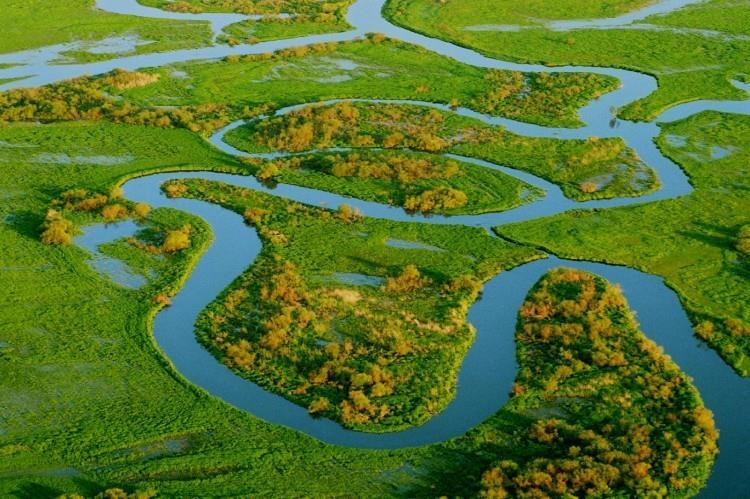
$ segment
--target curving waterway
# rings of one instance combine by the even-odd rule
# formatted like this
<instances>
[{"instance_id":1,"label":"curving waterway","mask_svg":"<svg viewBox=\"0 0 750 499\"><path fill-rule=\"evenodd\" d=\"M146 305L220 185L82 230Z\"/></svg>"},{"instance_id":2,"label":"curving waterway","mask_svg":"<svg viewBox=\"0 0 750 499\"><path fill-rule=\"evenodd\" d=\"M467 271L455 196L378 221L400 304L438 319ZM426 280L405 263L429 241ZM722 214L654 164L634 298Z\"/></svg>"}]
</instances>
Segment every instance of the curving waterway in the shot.
<instances>
[{"instance_id":1,"label":"curving waterway","mask_svg":"<svg viewBox=\"0 0 750 499\"><path fill-rule=\"evenodd\" d=\"M199 216L213 228L214 240L173 302L155 317L153 328L158 345L177 370L188 380L215 396L266 421L290 427L328 443L351 447L380 449L410 447L440 442L458 436L487 419L504 405L517 371L514 338L517 313L529 289L548 270L561 266L573 267L596 273L621 286L646 335L660 345L694 381L708 407L712 409L721 432L721 453L705 493L707 497L738 497L742 491L742 479L748 468L742 459L750 433L742 415L750 400L750 384L735 374L716 353L694 338L691 325L675 293L658 277L624 267L552 257L525 264L498 275L486 284L481 298L469 311L469 320L477 329L477 337L459 370L457 395L445 409L422 426L387 434L374 434L351 431L330 420L311 418L305 409L241 377L221 363L199 344L193 332L195 321L203 309L252 264L262 247L261 241L240 215L208 202L189 199L170 199L163 195L160 187L168 180L198 178L263 191L270 194L315 205L321 202L332 209L345 202L365 210L373 204L318 191L284 185L269 190L252 177L210 172L174 172L139 177L123 184L124 197L133 201L185 211ZM117 225L87 227L102 241L123 237L123 231ZM384 219L413 220L411 216L396 208L378 205L393 212ZM421 218L421 222L432 223L434 218Z\"/></svg>"},{"instance_id":2,"label":"curving waterway","mask_svg":"<svg viewBox=\"0 0 750 499\"><path fill-rule=\"evenodd\" d=\"M398 208L362 201L308 188L283 184L271 190L249 177L208 172L168 173L139 177L123 183L124 195L130 200L187 211L203 218L212 228L215 239L169 307L155 315L153 335L166 356L186 379L229 403L270 422L285 425L332 444L365 448L399 448L439 442L462 434L491 416L505 403L517 370L514 340L516 314L530 287L550 268L568 266L590 271L621 285L646 334L663 348L693 380L714 415L721 433L720 452L704 497L739 497L746 493L743 483L750 470L745 448L750 439L750 428L741 417L750 410L750 383L736 375L716 354L694 338L691 325L674 292L658 277L623 267L549 257L520 266L496 276L486 284L481 299L470 309L469 320L477 328L477 336L459 372L457 395L447 408L422 426L387 434L369 434L347 430L331 420L310 418L306 410L245 380L224 366L198 343L193 331L197 315L241 273L251 265L261 248L260 239L238 214L199 200L165 198L160 185L171 179L202 178L258 190L308 204L334 208L343 203L358 207L368 216L413 222L462 224L489 227L551 215L575 208L604 208L687 195L693 190L679 167L662 155L653 142L660 130L656 122L678 120L707 109L750 114L750 101L697 101L673 107L652 123L613 121L610 110L650 95L657 87L654 77L622 69L580 66L549 67L498 61L468 49L396 27L381 16L384 0L357 0L347 12L352 31L231 47L217 46L119 58L95 63L54 65L51 48L0 56L0 63L14 65L0 69L0 79L18 79L0 86L0 90L41 85L85 74L97 74L120 68L132 70L181 62L265 52L312 43L353 40L370 32L380 32L474 66L530 72L590 72L619 78L621 87L588 104L578 113L585 126L576 129L550 128L482 114L465 108L454 110L437 104L414 101L386 101L443 108L499 126L521 135L567 139L592 137L622 137L659 176L662 189L645 196L578 203L565 198L557 186L527 173L472 158L453 157L503 171L545 191L544 198L502 213L451 217L408 215ZM209 21L216 37L228 25L249 18L233 14L176 14L143 7L134 0L97 0L97 7L116 13L153 17ZM666 13L697 0L666 0L619 18L605 20L566 21L570 28L620 26L655 12ZM83 240L95 246L135 230L134 224L87 227ZM230 154L245 154L223 142L224 133L243 124L238 121L214 135L210 142ZM739 87L750 91L750 85L735 83Z\"/></svg>"}]
</instances>

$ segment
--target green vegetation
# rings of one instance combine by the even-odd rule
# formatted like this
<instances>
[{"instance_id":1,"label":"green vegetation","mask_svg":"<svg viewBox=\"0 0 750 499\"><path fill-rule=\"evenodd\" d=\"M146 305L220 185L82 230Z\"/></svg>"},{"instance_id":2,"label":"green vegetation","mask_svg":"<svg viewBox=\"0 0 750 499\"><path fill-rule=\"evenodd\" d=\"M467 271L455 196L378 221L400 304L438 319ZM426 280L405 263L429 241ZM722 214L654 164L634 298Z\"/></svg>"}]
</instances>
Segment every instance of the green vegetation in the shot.
<instances>
[{"instance_id":1,"label":"green vegetation","mask_svg":"<svg viewBox=\"0 0 750 499\"><path fill-rule=\"evenodd\" d=\"M716 453L718 436L711 412L705 408L697 391L669 358L641 333L619 289L590 274L576 270L558 269L545 276L530 292L520 312L516 336L520 368L514 390L527 405L527 411L547 415L529 425L524 444L535 451L522 459L503 459L486 471L482 477L483 497L629 496L679 497L695 495L707 478Z\"/></svg>"},{"instance_id":2,"label":"green vegetation","mask_svg":"<svg viewBox=\"0 0 750 499\"><path fill-rule=\"evenodd\" d=\"M118 70L99 77L82 77L60 83L37 88L27 88L15 89L0 93L0 124L14 122L38 122L49 123L63 121L90 120L108 120L113 122L167 128L171 127L186 128L195 132L209 132L226 124L237 117L252 117L266 110L263 106L253 109L210 104L189 106L178 108L150 108L134 106L129 102L113 97L112 92L152 85L159 80L159 75L137 72L127 72Z\"/></svg>"},{"instance_id":3,"label":"green vegetation","mask_svg":"<svg viewBox=\"0 0 750 499\"><path fill-rule=\"evenodd\" d=\"M142 499L158 496L385 497L693 496L704 485L717 450L713 419L687 376L641 333L620 291L596 275L559 268L541 279L520 309L516 337L519 371L507 405L466 434L439 444L391 452L334 447L232 408L185 381L153 343L151 321L181 287L213 236L204 222L191 214L129 202L116 187L125 179L157 171L198 169L253 174L262 181L296 184L427 213L477 213L507 209L538 195L538 191L502 173L444 156L459 153L528 171L559 184L567 196L579 200L642 195L659 187L655 173L618 139L563 140L526 138L453 113L418 106L350 103L310 107L250 123L227 134L228 142L247 151L300 153L267 161L229 157L202 138L233 120L256 117L286 105L345 98L419 99L545 125L576 127L580 107L618 85L614 79L592 74L535 74L475 68L378 34L363 40L85 77L53 85L0 94L0 305L0 496ZM628 265L661 275L679 294L699 334L741 373L750 375L750 227L748 117L707 113L665 126L658 145L685 168L697 190L684 198L603 211L579 211L498 229L503 238L493 238L478 228L379 221L345 205L335 211L288 201L263 193L195 179L166 184L166 195L204 199L241 214L258 232L264 246L257 260L201 314L195 334L214 355L242 375L309 410L356 430L387 433L423 423L447 406L456 391L456 373L475 336L466 316L488 278L549 252ZM624 117L645 119L674 103L701 97L745 97L726 80L750 78L750 6L733 0L710 0L649 21L660 30L610 30L548 31L538 19L614 16L644 5L646 0L573 1L391 0L387 12L401 22L508 59L632 67L658 75L659 92L619 112ZM80 40L61 56L85 62L114 56L89 50L105 39L126 38L128 54L203 46L212 42L209 25L114 15L93 9L94 1L5 0L0 53ZM220 41L234 44L348 29L343 14L350 0L143 0L144 4L181 12L299 13L297 18L240 23L228 28ZM132 219L140 226L136 234L101 246L99 252L122 262L146 283L135 290L121 286L91 265L91 256L71 243L86 225ZM476 31L470 26L488 23L525 25L518 32ZM352 151L312 151L341 146Z\"/></svg>"},{"instance_id":4,"label":"green vegetation","mask_svg":"<svg viewBox=\"0 0 750 499\"><path fill-rule=\"evenodd\" d=\"M352 0L341 0L328 2L317 0L189 0L171 1L167 0L138 0L142 4L176 12L188 12L192 13L207 12L233 12L250 15L256 14L294 13L306 16L316 16L323 19L343 15Z\"/></svg>"},{"instance_id":5,"label":"green vegetation","mask_svg":"<svg viewBox=\"0 0 750 499\"><path fill-rule=\"evenodd\" d=\"M619 139L564 140L518 136L498 127L489 126L479 121L449 113L417 106L342 102L326 106L307 106L284 115L253 122L229 132L225 137L226 142L248 152L297 151L335 147L345 147L398 149L403 148L435 153L451 152L482 159L527 171L558 184L567 196L579 200L625 196L638 196L656 189L659 184L654 171L646 165Z\"/></svg>"},{"instance_id":6,"label":"green vegetation","mask_svg":"<svg viewBox=\"0 0 750 499\"><path fill-rule=\"evenodd\" d=\"M736 250L742 255L746 256L750 255L750 225L744 225L739 229L735 245Z\"/></svg>"},{"instance_id":7,"label":"green vegetation","mask_svg":"<svg viewBox=\"0 0 750 499\"><path fill-rule=\"evenodd\" d=\"M575 199L605 198L624 195L638 196L659 186L654 172L645 165L618 139L591 139L587 141L561 141L553 139L530 139L516 136L473 120L453 116L448 113L390 106L377 116L383 123L378 122L374 132L389 134L381 139L386 148L405 146L430 152L451 151L479 157L527 170L560 184L567 195ZM154 92L162 92L165 84L186 79L173 71L135 72L116 71L97 77L84 77L40 88L11 90L0 94L0 122L33 121L51 122L86 119L95 120L104 119L120 123L139 124L161 127L179 127L206 134L234 119L255 116L267 110L269 106L260 97L233 103L227 100L232 93L225 86L219 86L226 95L201 96L209 103L200 103L194 96L202 93L196 89L186 90L192 97L175 106L161 106L157 97L145 97ZM367 106L340 104L332 108L337 120L323 126L334 128L323 135L350 134L356 127L371 128L369 124L359 122L359 110ZM289 139L259 140L277 149L303 150L315 140L318 147L328 147L327 143L309 135L308 128L320 122L297 129L291 129L283 136ZM441 210L435 196L445 198L445 191L417 199L427 188L415 193L396 193L395 202L405 206L408 197L415 197L409 204L416 210ZM354 44L316 46L301 52L321 53L354 47L377 52L378 47L404 52L405 48L400 44L370 41ZM514 199L499 203L480 201L468 209L470 213L513 207L519 202ZM501 97L486 89L479 94L477 105L504 105ZM274 83L274 92L284 97L298 90L290 87L288 77ZM326 119L326 111L304 109L289 116ZM285 61L287 57L302 57L295 51L272 55L270 60ZM248 64L223 62L198 65L229 68ZM367 134L363 133L350 145L369 146ZM482 85L498 77L499 72L489 72L478 81ZM304 92L319 92L331 86L304 86ZM451 123L440 137L436 134L442 120ZM411 118L420 118L422 126L408 124ZM403 138L416 131L416 143ZM363 184L357 193L363 194L370 189ZM516 92L529 98L525 90L516 87ZM375 119L366 108L364 119ZM461 202L454 199L449 204L459 208ZM510 189L517 192L517 182L511 182ZM507 199L508 188L498 192ZM395 97L412 97L413 91ZM254 56L249 59L264 60L265 56ZM302 182L299 176L288 180ZM339 185L348 193L352 189ZM367 199L380 199L369 194ZM341 96L333 93L325 98ZM556 153L542 155L541 151ZM542 103L547 100L532 98Z\"/></svg>"},{"instance_id":8,"label":"green vegetation","mask_svg":"<svg viewBox=\"0 0 750 499\"><path fill-rule=\"evenodd\" d=\"M39 228L48 206L66 190L80 188L108 194L121 178L156 169L216 168L234 170L240 166L185 130L166 130L97 122L40 126L14 125L0 129L0 162L4 171L0 179L0 286L9 291L0 297L0 398L3 402L0 444L0 496L54 497L67 491L91 496L115 485L128 491L154 489L167 496L188 496L203 493L234 495L342 495L356 491L358 495L381 496L390 491L388 479L372 480L386 471L397 480L403 480L399 467L408 459L422 455L423 451L393 452L364 452L323 445L294 431L264 423L222 403L184 382L169 366L153 344L149 325L160 295L171 295L201 252L209 234L202 221L173 211L153 210L138 241L158 243L147 233L178 229L188 222L192 228L190 249L167 257L149 254L124 240L107 246L106 253L122 257L130 267L144 274L158 272L143 289L125 290L89 268L87 252L72 246L46 246L39 241ZM90 214L90 222L101 221L99 215ZM318 476L313 484L303 477Z\"/></svg>"},{"instance_id":9,"label":"green vegetation","mask_svg":"<svg viewBox=\"0 0 750 499\"><path fill-rule=\"evenodd\" d=\"M732 2L720 0L713 0L706 2L700 2L685 7L659 19L659 25L683 28L707 29L735 35L750 34L750 27L747 22L748 6L741 2Z\"/></svg>"},{"instance_id":10,"label":"green vegetation","mask_svg":"<svg viewBox=\"0 0 750 499\"><path fill-rule=\"evenodd\" d=\"M348 209L338 213L307 207L254 191L198 180L168 182L165 191L172 196L186 196L216 203L242 214L256 227L265 247L251 268L201 316L197 326L202 342L234 369L263 386L308 408L313 413L329 416L352 428L370 431L393 431L422 423L444 408L454 395L457 371L475 335L465 315L481 289L481 284L502 269L511 267L540 254L489 236L481 229L408 224L364 218ZM432 245L436 250L392 248L385 244L390 237ZM348 282L342 275L359 275L366 284Z\"/></svg>"},{"instance_id":11,"label":"green vegetation","mask_svg":"<svg viewBox=\"0 0 750 499\"><path fill-rule=\"evenodd\" d=\"M476 213L507 210L542 194L539 190L503 173L491 169L438 156L412 153L384 151L377 153L365 151L361 153L337 153L293 156L266 162L251 160L247 163L256 163L258 170L255 176L264 181L298 185L330 191L365 200L405 207L409 211L428 213L455 214ZM423 197L428 197L437 189L451 189L459 194L454 207L421 202Z\"/></svg>"},{"instance_id":12,"label":"green vegetation","mask_svg":"<svg viewBox=\"0 0 750 499\"><path fill-rule=\"evenodd\" d=\"M63 2L44 0L3 0L3 35L0 41L0 53L12 52L74 41L80 41L92 44L111 37L134 37L143 42L134 49L133 53L143 53L196 47L210 44L212 35L209 24L205 22L183 22L171 20L151 19L113 14L94 9L94 0L67 0Z\"/></svg>"},{"instance_id":13,"label":"green vegetation","mask_svg":"<svg viewBox=\"0 0 750 499\"><path fill-rule=\"evenodd\" d=\"M408 147L429 152L456 152L507 164L526 170L559 183L567 195L576 199L604 198L625 195L640 195L656 188L658 184L655 174L619 139L591 139L584 141L566 141L520 137L477 121L434 110L410 106L388 106L342 103L326 107L308 107L287 115L251 124L249 129L260 128L261 133L252 139L262 146L236 143L243 130L229 133L228 141L248 150L272 151L278 149L296 151L340 145L368 146L377 145L388 148ZM158 86L164 77L159 73L115 71L98 77L85 77L39 88L11 90L0 94L0 122L36 121L49 122L77 120L109 120L117 123L186 128L195 132L208 133L234 119L255 116L267 110L268 105L230 104L224 103L186 104L181 107L155 107L144 105L137 99L122 99L113 94L143 90ZM283 181L318 187L328 183L328 189L373 200L384 200L419 211L458 213L454 208L462 208L471 213L510 208L518 204L523 185L499 173L467 165L463 169L470 172L473 180L492 180L484 188L459 181L459 187L467 196L466 202L451 196L450 207L435 197L446 198L446 192L421 195L438 187L434 182L423 182L408 186L388 186L386 196L372 191L386 187L376 181L343 183L329 176L298 175L289 168L280 168L285 172ZM489 188L499 187L500 179L505 185L493 193ZM441 159L432 159L432 163L443 163ZM402 179L402 185L415 179Z\"/></svg>"},{"instance_id":14,"label":"green vegetation","mask_svg":"<svg viewBox=\"0 0 750 499\"><path fill-rule=\"evenodd\" d=\"M575 212L497 229L503 236L545 248L558 255L625 265L663 276L668 284L676 290L695 325L697 334L717 351L740 373L750 376L750 286L748 261L737 244L743 226L750 222L750 199L747 195L750 154L747 138L750 131L750 118L746 116L703 113L682 121L664 125L658 141L660 147L686 170L695 189L689 196L640 206L598 211Z\"/></svg>"},{"instance_id":15,"label":"green vegetation","mask_svg":"<svg viewBox=\"0 0 750 499\"><path fill-rule=\"evenodd\" d=\"M272 100L278 107L320 100L357 97L424 100L454 105L461 105L534 123L559 126L581 126L576 110L594 98L617 87L617 80L607 77L583 73L538 75L480 69L445 58L416 46L374 35L363 41L321 44L284 50L274 54L233 56L221 61L183 63L152 70L161 76L159 83L121 93L134 104L180 106L210 103L252 106Z\"/></svg>"},{"instance_id":16,"label":"green vegetation","mask_svg":"<svg viewBox=\"0 0 750 499\"><path fill-rule=\"evenodd\" d=\"M339 17L325 21L317 21L304 16L289 18L275 18L271 17L237 23L227 26L224 30L225 34L220 36L218 40L233 45L240 43L252 43L305 36L309 35L326 33L341 32L351 29L347 22Z\"/></svg>"},{"instance_id":17,"label":"green vegetation","mask_svg":"<svg viewBox=\"0 0 750 499\"><path fill-rule=\"evenodd\" d=\"M4 401L0 453L0 495L55 496L66 492L93 496L110 487L169 496L190 496L198 494L300 496L472 495L481 492L483 473L488 486L494 485L492 468L501 460L513 460L524 470L533 469L534 457L556 459L574 445L595 461L614 459L609 465L622 469L622 479L609 482L612 494L655 486L669 473L669 490L692 491L701 484L710 451L710 420L687 383L675 384L682 376L659 354L633 359L631 366L597 366L585 352L572 348L573 359L557 356L540 360L534 350L520 358L519 386L526 388L493 417L464 436L442 444L398 451L365 451L325 445L294 431L265 423L229 407L184 382L164 360L152 342L149 324L153 313L175 291L204 246L209 234L200 220L169 210L130 207L145 224L137 237L108 244L101 250L124 261L150 280L139 290L123 289L89 268L87 253L73 246L46 246L38 238L46 209L67 190L78 188L110 198L114 186L125 177L156 170L204 168L237 171L246 167L214 150L189 131L97 122L47 125L12 124L0 130L0 158L4 173L0 181L0 245L0 286L12 291L1 296L0 398ZM313 233L324 213L251 192L234 207L246 210L250 200L274 206L291 205L294 210L245 211L248 220L280 228L295 218L305 223L283 230L327 244L299 244L268 231L266 252L283 254L305 278L299 285L311 301L335 300L337 313L346 313L346 298L388 297L385 305L367 304L374 317L386 318L395 310L439 306L429 288L449 295L442 314L471 301L472 289L447 291L438 286L462 275L487 276L538 253L494 239L468 228L443 228L360 219L354 212L331 213L323 231ZM652 455L626 446L626 430L641 422L639 414L609 396L610 392L651 403ZM191 225L191 247L165 257L152 251L170 230L177 230ZM373 396L389 388L383 376L377 389L372 368L356 364L363 393L371 403L381 405L391 395ZM354 286L329 280L334 268L387 277L381 286ZM623 346L645 344L628 328L614 336L601 336L612 359ZM384 246L383 240L393 237L435 246L448 251L408 250ZM102 221L101 211L85 212L57 205L80 224ZM674 437L687 451L676 456L657 444L678 424ZM647 377L651 386L673 387L668 399L638 385L630 370ZM544 391L549 373L562 373L568 365L584 370L557 380L555 391ZM455 353L442 349L448 359L457 356L472 333L461 320ZM649 469L649 476L635 482L637 469L626 466L644 461L671 465ZM588 392L577 383L600 376L615 382ZM335 413L341 409L315 399L308 406L314 412ZM361 328L352 343L374 345L378 337ZM267 275L263 281L269 292L280 292L285 281ZM370 412L361 395L354 393L351 413ZM212 306L223 310L231 293L243 287L244 277ZM326 297L310 290L346 289L351 292ZM417 347L435 333L428 330L425 337L406 337ZM667 422L660 417L673 406L678 419ZM534 431L555 426L559 436L541 443L552 431ZM556 397L557 390L567 394L576 389L576 397ZM407 331L428 326L417 319ZM256 265L247 274L271 272ZM520 335L518 340L532 347L536 342ZM340 331L354 331L353 325L339 324ZM598 414L613 418L609 429ZM690 446L682 444L690 434L697 436ZM368 230L367 236L353 238L353 232ZM538 366L542 374L525 383ZM315 261L320 265L317 275L309 271ZM693 453L704 442L704 456ZM622 350L630 363L633 350ZM689 410L702 418L690 420ZM286 267L289 262L266 261Z\"/></svg>"},{"instance_id":18,"label":"green vegetation","mask_svg":"<svg viewBox=\"0 0 750 499\"><path fill-rule=\"evenodd\" d=\"M642 22L666 29L580 29L569 32L552 31L538 24L537 19L561 19L606 16L632 9L645 2L544 2L477 0L452 0L445 2L430 0L390 0L386 7L386 13L393 21L426 34L475 48L499 59L528 62L541 62L554 65L571 64L629 68L655 75L659 81L659 89L654 94L623 109L620 116L630 119L651 119L665 108L681 102L703 98L724 99L745 99L748 95L730 84L729 80L750 75L750 41L737 35L745 35L750 24L750 5L732 0L708 0L667 15L649 17ZM524 24L524 28L517 31L492 28L510 24ZM718 30L719 34L704 34L690 29ZM617 7L598 9L603 5Z\"/></svg>"},{"instance_id":19,"label":"green vegetation","mask_svg":"<svg viewBox=\"0 0 750 499\"><path fill-rule=\"evenodd\" d=\"M582 73L529 75L515 72L488 71L461 64L410 45L373 36L366 41L321 44L299 47L269 54L230 57L223 61L194 62L134 73L117 71L110 74L109 80L118 75L131 86L123 86L101 77L81 77L74 80L27 91L40 98L59 88L87 93L91 89L108 91L107 100L118 104L116 97L124 97L127 105L143 108L186 107L210 107L218 109L241 109L270 105L281 106L336 98L359 97L404 99L415 98L454 105L462 105L535 123L565 126L580 126L577 109L596 97L615 88L617 81L611 78ZM0 110L16 104L7 98L0 105ZM274 96L274 101L269 103L269 95Z\"/></svg>"},{"instance_id":20,"label":"green vegetation","mask_svg":"<svg viewBox=\"0 0 750 499\"><path fill-rule=\"evenodd\" d=\"M541 24L548 20L577 19L592 19L618 16L654 2L647 0L606 0L594 2L582 2L574 0L561 0L553 3L542 0L519 1L515 0L496 1L488 0L480 0L473 3L469 9L467 2L460 0L434 1L425 1L391 0L387 7L389 13L393 12L410 20L419 12L427 16L423 22L436 18L443 22L449 18L454 28L479 24L476 20L482 20L480 24L517 25L532 26Z\"/></svg>"}]
</instances>

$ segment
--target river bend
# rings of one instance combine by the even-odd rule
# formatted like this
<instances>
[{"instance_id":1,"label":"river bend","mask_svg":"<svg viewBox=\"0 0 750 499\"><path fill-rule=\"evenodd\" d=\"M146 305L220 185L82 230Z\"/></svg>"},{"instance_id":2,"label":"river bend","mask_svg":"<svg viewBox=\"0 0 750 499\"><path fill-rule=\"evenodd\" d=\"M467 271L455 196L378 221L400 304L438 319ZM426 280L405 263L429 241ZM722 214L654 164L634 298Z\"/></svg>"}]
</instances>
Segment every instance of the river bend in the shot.
<instances>
[{"instance_id":1,"label":"river bend","mask_svg":"<svg viewBox=\"0 0 750 499\"><path fill-rule=\"evenodd\" d=\"M721 430L720 453L707 488L701 494L707 497L737 497L747 492L741 488L750 471L745 444L750 441L750 430L741 416L750 412L750 383L736 375L715 353L696 340L689 321L676 295L660 278L631 269L597 263L563 260L553 256L519 266L495 277L486 284L481 299L470 309L469 320L477 328L477 337L459 372L457 395L447 408L422 426L387 434L370 434L347 430L331 420L310 418L306 410L245 380L224 366L198 343L193 331L196 317L223 289L252 264L261 247L260 239L239 215L209 203L187 199L167 199L161 192L161 184L169 179L197 178L220 181L315 205L335 207L344 202L361 208L367 216L427 223L449 223L488 227L546 216L576 208L604 208L671 198L691 193L692 187L678 166L662 155L653 142L659 131L658 122L675 121L705 110L750 114L750 101L697 101L675 106L650 123L612 121L610 109L621 107L651 94L658 87L653 76L621 69L585 66L550 67L496 60L472 50L394 26L380 13L386 0L358 0L349 8L348 19L354 29L346 32L302 37L233 47L224 45L124 57L94 63L55 65L53 61L65 47L57 46L0 56L0 79L16 79L0 86L0 90L42 85L87 74L100 74L118 68L133 70L182 62L260 53L314 43L355 40L370 32L380 32L473 66L529 72L589 72L617 77L622 86L581 108L579 115L585 126L575 129L545 127L482 114L466 108L452 110L439 104L414 101L388 101L435 107L469 116L525 136L567 139L592 137L622 137L659 176L663 188L640 198L624 198L578 203L565 198L558 187L527 173L472 158L456 157L508 173L545 191L545 198L506 212L471 216L426 217L408 215L399 209L296 186L282 185L271 191L253 178L212 172L164 173L128 180L122 187L128 200L187 211L203 218L212 228L215 239L169 307L155 315L153 336L166 356L186 379L229 403L273 423L285 425L332 444L365 448L399 448L440 442L462 434L491 416L504 404L517 370L514 341L516 314L529 288L548 270L563 265L591 271L621 285L647 336L663 347L694 381ZM227 25L250 19L236 14L176 14L142 6L135 0L96 0L100 9L122 14L209 22L216 38ZM626 26L651 14L671 12L697 0L666 0L613 19L551 22L551 29L601 28ZM118 238L135 228L116 225L87 227L89 239L100 243ZM210 141L229 154L242 155L222 140L225 132L243 123L239 121L218 132ZM750 85L737 82L738 87L750 91Z\"/></svg>"}]
</instances>

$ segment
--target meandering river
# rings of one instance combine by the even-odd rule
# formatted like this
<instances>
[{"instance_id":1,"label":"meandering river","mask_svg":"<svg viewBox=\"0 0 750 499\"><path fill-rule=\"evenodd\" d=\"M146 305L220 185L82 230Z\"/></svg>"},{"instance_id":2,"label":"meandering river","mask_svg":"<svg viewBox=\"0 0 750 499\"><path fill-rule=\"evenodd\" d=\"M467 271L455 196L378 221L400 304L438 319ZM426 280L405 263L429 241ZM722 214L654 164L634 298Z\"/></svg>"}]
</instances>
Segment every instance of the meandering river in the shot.
<instances>
[{"instance_id":1,"label":"meandering river","mask_svg":"<svg viewBox=\"0 0 750 499\"><path fill-rule=\"evenodd\" d=\"M695 339L691 325L675 294L659 277L622 267L550 257L520 266L495 277L486 284L482 297L470 310L469 320L477 328L477 337L460 370L457 395L447 408L422 426L387 434L369 434L347 430L331 420L310 418L306 410L236 375L200 346L193 332L196 317L223 289L252 264L262 245L255 232L236 214L211 203L187 199L169 199L162 195L160 186L169 179L200 178L225 182L313 205L323 203L332 208L344 203L359 207L367 216L427 223L446 223L488 227L546 216L576 208L604 208L687 195L693 190L680 168L661 154L653 141L660 131L656 122L680 119L708 109L750 114L749 101L698 101L673 107L652 123L611 122L611 110L650 95L658 86L651 76L621 69L580 66L554 67L498 61L468 49L393 26L380 14L385 0L357 0L347 12L352 31L231 47L216 45L210 47L117 58L97 63L54 65L60 46L0 56L0 64L15 64L0 70L0 79L19 78L0 86L0 90L24 86L36 86L86 74L97 74L120 68L131 70L188 61L257 53L321 42L353 40L369 32L381 32L473 66L531 72L590 72L617 77L622 86L587 105L579 113L584 126L576 129L550 128L482 114L466 108L454 110L438 104L414 101L387 101L442 108L501 126L521 135L567 139L593 137L622 137L658 175L663 186L657 192L638 198L624 198L578 203L565 198L557 186L524 172L470 158L456 158L501 170L545 191L546 196L536 201L502 213L451 217L424 217L406 214L400 209L297 186L281 185L271 191L253 178L212 172L166 173L136 178L123 183L124 195L130 200L187 211L203 218L213 228L214 240L171 305L154 318L154 336L166 356L186 379L229 403L273 423L285 425L332 444L365 448L399 448L439 442L462 434L491 416L505 403L516 372L514 337L516 314L529 288L549 269L563 265L591 271L621 285L647 336L666 349L682 370L692 377L721 430L720 453L704 497L739 497L747 492L743 484L750 472L746 446L750 439L750 427L742 417L750 411L750 383L736 375L714 352ZM225 26L249 18L232 14L177 14L143 7L134 0L97 0L98 7L111 12L142 16L209 21L216 37ZM696 0L665 0L617 19L557 22L556 28L620 26L655 12L669 12ZM109 225L87 227L85 238L98 244L118 238L136 226ZM225 132L243 124L239 121L216 133L210 142L230 154L244 154L223 142Z\"/></svg>"}]
</instances>

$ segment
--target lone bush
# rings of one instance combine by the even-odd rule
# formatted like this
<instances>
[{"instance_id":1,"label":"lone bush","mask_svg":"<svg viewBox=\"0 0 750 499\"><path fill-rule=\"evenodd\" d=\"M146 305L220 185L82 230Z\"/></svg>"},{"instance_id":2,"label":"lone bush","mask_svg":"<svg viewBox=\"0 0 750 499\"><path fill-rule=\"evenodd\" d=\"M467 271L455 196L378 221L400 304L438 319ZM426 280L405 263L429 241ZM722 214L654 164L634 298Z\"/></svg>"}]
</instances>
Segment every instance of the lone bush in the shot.
<instances>
[{"instance_id":1,"label":"lone bush","mask_svg":"<svg viewBox=\"0 0 750 499\"><path fill-rule=\"evenodd\" d=\"M166 253L174 253L190 247L191 242L190 238L191 228L188 224L179 229L168 231L162 245L162 251Z\"/></svg>"},{"instance_id":2,"label":"lone bush","mask_svg":"<svg viewBox=\"0 0 750 499\"><path fill-rule=\"evenodd\" d=\"M71 242L76 229L74 223L64 218L62 214L56 210L50 209L47 213L42 228L41 240L44 244L51 245L69 245Z\"/></svg>"}]
</instances>

